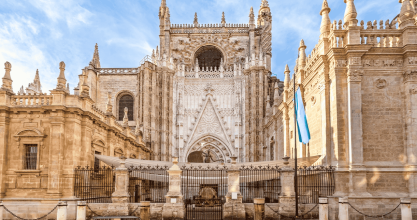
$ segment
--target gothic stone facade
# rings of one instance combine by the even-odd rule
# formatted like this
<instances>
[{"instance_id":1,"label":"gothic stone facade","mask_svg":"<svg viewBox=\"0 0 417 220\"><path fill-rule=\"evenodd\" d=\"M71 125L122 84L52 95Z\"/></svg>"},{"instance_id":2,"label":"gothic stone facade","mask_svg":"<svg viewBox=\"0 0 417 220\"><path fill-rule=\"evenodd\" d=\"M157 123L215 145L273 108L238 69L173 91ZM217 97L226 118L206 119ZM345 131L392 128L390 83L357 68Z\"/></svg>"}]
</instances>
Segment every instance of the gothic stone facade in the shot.
<instances>
[{"instance_id":1,"label":"gothic stone facade","mask_svg":"<svg viewBox=\"0 0 417 220\"><path fill-rule=\"evenodd\" d=\"M286 66L284 83L271 76L271 40L272 14L266 0L262 0L256 21L254 10L250 10L248 24L228 24L224 14L220 24L199 24L196 13L193 24L171 24L169 10L166 1L162 0L159 12L160 44L150 57L144 58L139 68L101 68L97 45L92 60L79 77L79 84L71 95L65 79L65 64L61 63L57 86L49 95L42 93L38 73L34 83L17 95L12 90L11 64L6 62L0 99L0 196L5 199L28 197L37 198L66 198L72 195L71 175L75 166L94 165L93 154L169 161L174 154L182 161L186 161L192 152L211 149L216 159L228 162L233 154L242 162L278 160L285 156L304 158L320 155L320 159L311 163L336 166L337 172L335 196L347 196L358 199L365 197L394 199L409 196L417 199L417 27L416 4L415 0L399 0L402 6L399 16L391 21L358 22L354 0L345 0L346 12L343 20L331 22L329 4L324 0L320 14L322 18L319 40L309 56L305 55L306 45L301 41L293 76ZM293 83L300 88L305 105L312 139L308 145L300 145L294 152ZM28 164L27 155L37 158L34 165Z\"/></svg>"}]
</instances>

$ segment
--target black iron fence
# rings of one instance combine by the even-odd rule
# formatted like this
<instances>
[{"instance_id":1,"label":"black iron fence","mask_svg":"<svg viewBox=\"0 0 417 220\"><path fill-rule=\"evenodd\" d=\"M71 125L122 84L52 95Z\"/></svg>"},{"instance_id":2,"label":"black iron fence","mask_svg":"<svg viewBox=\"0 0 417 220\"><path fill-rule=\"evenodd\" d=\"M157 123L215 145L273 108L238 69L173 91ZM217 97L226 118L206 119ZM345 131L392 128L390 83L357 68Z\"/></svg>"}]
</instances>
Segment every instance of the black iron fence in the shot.
<instances>
[{"instance_id":1,"label":"black iron fence","mask_svg":"<svg viewBox=\"0 0 417 220\"><path fill-rule=\"evenodd\" d=\"M225 198L228 189L227 166L215 166L201 167L185 166L181 168L182 170L182 190L186 211L185 220L195 219L204 220L219 220L223 219L223 205L225 202Z\"/></svg>"},{"instance_id":2,"label":"black iron fence","mask_svg":"<svg viewBox=\"0 0 417 220\"><path fill-rule=\"evenodd\" d=\"M325 197L332 196L335 190L335 186L334 167L316 166L318 167L305 167L297 169L298 186L298 190L299 200L300 204L318 204L319 201L319 197Z\"/></svg>"},{"instance_id":3,"label":"black iron fence","mask_svg":"<svg viewBox=\"0 0 417 220\"><path fill-rule=\"evenodd\" d=\"M281 190L280 173L281 169L277 166L254 166L244 166L240 167L240 191L243 197L243 203L253 203L253 198L265 198L265 203L278 203Z\"/></svg>"},{"instance_id":4,"label":"black iron fence","mask_svg":"<svg viewBox=\"0 0 417 220\"><path fill-rule=\"evenodd\" d=\"M130 203L138 203L141 201L149 201L152 203L165 203L166 201L165 195L166 195L169 189L169 176L167 171L169 167L165 166L157 166L151 167L153 166L140 166L129 169L129 185Z\"/></svg>"},{"instance_id":5,"label":"black iron fence","mask_svg":"<svg viewBox=\"0 0 417 220\"><path fill-rule=\"evenodd\" d=\"M74 196L80 199L89 203L111 203L111 196L115 189L114 169L111 167L100 167L99 169L92 167L88 166L84 168L79 167L74 170Z\"/></svg>"}]
</instances>

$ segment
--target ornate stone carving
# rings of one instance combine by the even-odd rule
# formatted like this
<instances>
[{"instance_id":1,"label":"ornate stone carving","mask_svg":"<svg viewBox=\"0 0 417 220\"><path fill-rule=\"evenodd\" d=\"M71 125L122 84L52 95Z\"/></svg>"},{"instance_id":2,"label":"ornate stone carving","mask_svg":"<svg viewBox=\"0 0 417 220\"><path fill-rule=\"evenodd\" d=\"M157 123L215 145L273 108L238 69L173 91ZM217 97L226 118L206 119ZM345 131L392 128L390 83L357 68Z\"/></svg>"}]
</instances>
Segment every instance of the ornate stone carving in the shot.
<instances>
[{"instance_id":1,"label":"ornate stone carving","mask_svg":"<svg viewBox=\"0 0 417 220\"><path fill-rule=\"evenodd\" d=\"M408 60L409 62L407 63L412 64L417 64L417 57L409 57Z\"/></svg>"},{"instance_id":2,"label":"ornate stone carving","mask_svg":"<svg viewBox=\"0 0 417 220\"><path fill-rule=\"evenodd\" d=\"M407 71L403 73L404 81L404 82L411 81L417 81L417 71Z\"/></svg>"},{"instance_id":3,"label":"ornate stone carving","mask_svg":"<svg viewBox=\"0 0 417 220\"><path fill-rule=\"evenodd\" d=\"M382 89L386 87L387 85L387 83L385 79L383 79L379 78L381 79L377 79L375 83L375 85L378 89Z\"/></svg>"},{"instance_id":4,"label":"ornate stone carving","mask_svg":"<svg viewBox=\"0 0 417 220\"><path fill-rule=\"evenodd\" d=\"M362 80L363 72L362 70L355 70L349 69L347 73L348 78L348 82L360 82Z\"/></svg>"},{"instance_id":5,"label":"ornate stone carving","mask_svg":"<svg viewBox=\"0 0 417 220\"><path fill-rule=\"evenodd\" d=\"M361 65L361 58L359 57L351 57L349 60L349 65Z\"/></svg>"},{"instance_id":6,"label":"ornate stone carving","mask_svg":"<svg viewBox=\"0 0 417 220\"><path fill-rule=\"evenodd\" d=\"M362 65L365 67L402 67L403 65L403 60L401 59L380 59L382 60L376 59L366 59L368 60L363 60Z\"/></svg>"}]
</instances>

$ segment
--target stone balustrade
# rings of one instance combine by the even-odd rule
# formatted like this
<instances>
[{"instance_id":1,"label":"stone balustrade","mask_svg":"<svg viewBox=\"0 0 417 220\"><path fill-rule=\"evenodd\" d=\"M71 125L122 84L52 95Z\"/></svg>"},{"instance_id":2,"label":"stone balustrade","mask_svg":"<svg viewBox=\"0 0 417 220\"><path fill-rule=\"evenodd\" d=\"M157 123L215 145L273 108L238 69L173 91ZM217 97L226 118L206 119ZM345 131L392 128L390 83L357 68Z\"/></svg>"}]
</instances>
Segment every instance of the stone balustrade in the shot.
<instances>
[{"instance_id":1,"label":"stone balustrade","mask_svg":"<svg viewBox=\"0 0 417 220\"><path fill-rule=\"evenodd\" d=\"M98 68L94 70L100 74L111 74L128 75L137 74L139 73L139 69L137 68Z\"/></svg>"},{"instance_id":2,"label":"stone balustrade","mask_svg":"<svg viewBox=\"0 0 417 220\"><path fill-rule=\"evenodd\" d=\"M15 95L11 96L11 104L14 106L20 106L24 107L31 106L45 106L50 105L52 104L53 96L51 95L42 94L40 95Z\"/></svg>"}]
</instances>

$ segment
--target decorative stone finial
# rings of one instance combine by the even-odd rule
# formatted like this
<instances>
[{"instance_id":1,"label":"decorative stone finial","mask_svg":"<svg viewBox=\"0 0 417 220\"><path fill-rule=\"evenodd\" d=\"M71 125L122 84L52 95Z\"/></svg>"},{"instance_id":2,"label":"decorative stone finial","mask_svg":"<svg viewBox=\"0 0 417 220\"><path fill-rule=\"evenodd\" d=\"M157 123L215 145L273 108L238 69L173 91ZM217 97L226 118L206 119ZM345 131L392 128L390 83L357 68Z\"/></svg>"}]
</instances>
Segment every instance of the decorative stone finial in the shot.
<instances>
[{"instance_id":1,"label":"decorative stone finial","mask_svg":"<svg viewBox=\"0 0 417 220\"><path fill-rule=\"evenodd\" d=\"M289 161L290 157L289 158L286 154L284 158L282 158L284 161L284 165L288 166L289 165Z\"/></svg>"},{"instance_id":2,"label":"decorative stone finial","mask_svg":"<svg viewBox=\"0 0 417 220\"><path fill-rule=\"evenodd\" d=\"M412 5L412 2L409 0L399 0L399 3L402 3L401 10L398 19L399 24L399 28L402 29L408 26L414 26L414 15L416 14ZM414 4L414 1L413 2Z\"/></svg>"},{"instance_id":3,"label":"decorative stone finial","mask_svg":"<svg viewBox=\"0 0 417 220\"><path fill-rule=\"evenodd\" d=\"M10 72L11 72L12 65L8 62L6 62L5 65L5 74L3 78L2 79L3 84L2 85L1 89L9 92L13 92L12 86L12 82L13 82L11 78Z\"/></svg>"},{"instance_id":4,"label":"decorative stone finial","mask_svg":"<svg viewBox=\"0 0 417 220\"><path fill-rule=\"evenodd\" d=\"M298 64L302 67L304 67L306 64L306 54L305 50L307 47L306 48L303 38L300 42L299 53L299 60Z\"/></svg>"},{"instance_id":5,"label":"decorative stone finial","mask_svg":"<svg viewBox=\"0 0 417 220\"><path fill-rule=\"evenodd\" d=\"M197 12L195 12L194 21L193 23L196 27L198 24L198 19Z\"/></svg>"},{"instance_id":6,"label":"decorative stone finial","mask_svg":"<svg viewBox=\"0 0 417 220\"><path fill-rule=\"evenodd\" d=\"M135 128L135 134L136 136L140 136L142 134L141 127L139 123L139 121L138 121Z\"/></svg>"},{"instance_id":7,"label":"decorative stone finial","mask_svg":"<svg viewBox=\"0 0 417 220\"><path fill-rule=\"evenodd\" d=\"M249 24L250 26L254 28L255 24L255 18L254 14L253 7L251 7L250 12L249 19L250 17Z\"/></svg>"},{"instance_id":8,"label":"decorative stone finial","mask_svg":"<svg viewBox=\"0 0 417 220\"><path fill-rule=\"evenodd\" d=\"M96 42L95 47L95 49L93 57L91 62L90 62L93 68L101 68L99 54L98 45Z\"/></svg>"},{"instance_id":9,"label":"decorative stone finial","mask_svg":"<svg viewBox=\"0 0 417 220\"><path fill-rule=\"evenodd\" d=\"M344 23L349 26L356 26L357 24L357 18L356 20L357 15L356 6L355 8L354 0L344 0L344 1L346 4L346 8L344 18Z\"/></svg>"},{"instance_id":10,"label":"decorative stone finial","mask_svg":"<svg viewBox=\"0 0 417 220\"><path fill-rule=\"evenodd\" d=\"M323 3L322 8L320 12L321 17L322 15L322 20L320 28L320 39L327 37L330 32L331 21L329 15L329 14L331 10L328 5L327 0L324 0Z\"/></svg>"},{"instance_id":11,"label":"decorative stone finial","mask_svg":"<svg viewBox=\"0 0 417 220\"><path fill-rule=\"evenodd\" d=\"M285 88L289 88L290 76L290 72L288 64L287 63L285 68L284 75L285 73L284 86Z\"/></svg>"},{"instance_id":12,"label":"decorative stone finial","mask_svg":"<svg viewBox=\"0 0 417 220\"><path fill-rule=\"evenodd\" d=\"M126 126L124 127L128 126L128 120L129 122L128 115L128 108L126 107L125 106L124 111L123 126Z\"/></svg>"},{"instance_id":13,"label":"decorative stone finial","mask_svg":"<svg viewBox=\"0 0 417 220\"><path fill-rule=\"evenodd\" d=\"M264 7L269 7L269 4L267 0L262 0L261 7L261 8Z\"/></svg>"},{"instance_id":14,"label":"decorative stone finial","mask_svg":"<svg viewBox=\"0 0 417 220\"><path fill-rule=\"evenodd\" d=\"M59 90L67 91L66 90L66 84L67 82L65 76L65 68L66 66L64 62L62 60L59 65L60 73L58 78L57 79L57 85L56 89Z\"/></svg>"},{"instance_id":15,"label":"decorative stone finial","mask_svg":"<svg viewBox=\"0 0 417 220\"><path fill-rule=\"evenodd\" d=\"M80 78L81 81L82 79L81 90L81 96L84 97L89 97L89 85L87 83L88 77L87 73L88 69L86 66L83 71L83 73Z\"/></svg>"},{"instance_id":16,"label":"decorative stone finial","mask_svg":"<svg viewBox=\"0 0 417 220\"><path fill-rule=\"evenodd\" d=\"M106 113L108 114L112 114L112 110L111 97L111 92L108 92L107 97Z\"/></svg>"},{"instance_id":17,"label":"decorative stone finial","mask_svg":"<svg viewBox=\"0 0 417 220\"><path fill-rule=\"evenodd\" d=\"M223 13L222 11L222 18L221 22L222 24L226 24L225 15L224 11Z\"/></svg>"}]
</instances>

